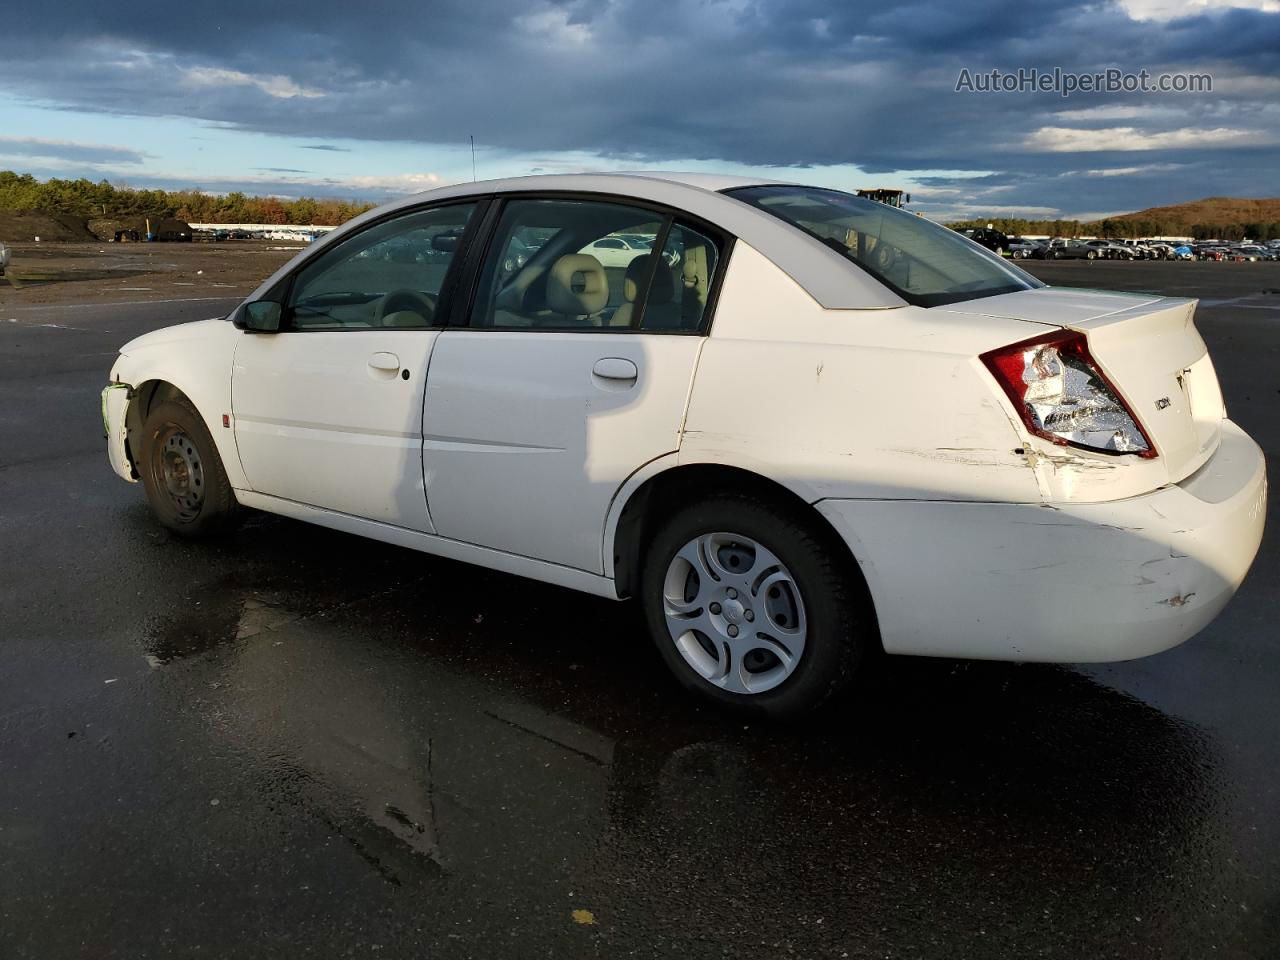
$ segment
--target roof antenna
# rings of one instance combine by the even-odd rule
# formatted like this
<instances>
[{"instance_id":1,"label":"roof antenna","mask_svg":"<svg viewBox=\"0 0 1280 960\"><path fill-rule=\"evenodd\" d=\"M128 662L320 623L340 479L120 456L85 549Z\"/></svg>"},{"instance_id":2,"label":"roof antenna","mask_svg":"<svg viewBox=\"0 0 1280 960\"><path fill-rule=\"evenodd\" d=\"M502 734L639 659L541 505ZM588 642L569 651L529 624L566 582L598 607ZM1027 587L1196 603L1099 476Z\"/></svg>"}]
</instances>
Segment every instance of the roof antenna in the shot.
<instances>
[{"instance_id":1,"label":"roof antenna","mask_svg":"<svg viewBox=\"0 0 1280 960\"><path fill-rule=\"evenodd\" d=\"M473 169L473 182L477 181L476 180L475 148L474 135L470 135L472 165Z\"/></svg>"}]
</instances>

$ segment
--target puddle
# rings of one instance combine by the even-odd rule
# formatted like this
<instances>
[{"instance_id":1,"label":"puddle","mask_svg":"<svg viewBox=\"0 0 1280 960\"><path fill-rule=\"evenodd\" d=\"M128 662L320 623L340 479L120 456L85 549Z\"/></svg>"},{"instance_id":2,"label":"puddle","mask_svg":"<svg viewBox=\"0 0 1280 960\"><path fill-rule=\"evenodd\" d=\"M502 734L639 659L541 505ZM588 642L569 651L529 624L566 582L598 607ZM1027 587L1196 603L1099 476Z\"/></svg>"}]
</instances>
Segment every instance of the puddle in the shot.
<instances>
[{"instance_id":1,"label":"puddle","mask_svg":"<svg viewBox=\"0 0 1280 960\"><path fill-rule=\"evenodd\" d=\"M222 602L206 603L193 601L189 610L156 618L147 626L143 640L144 656L150 666L156 668L177 660L200 655L229 642L248 639L297 619L303 614L256 596L247 596Z\"/></svg>"}]
</instances>

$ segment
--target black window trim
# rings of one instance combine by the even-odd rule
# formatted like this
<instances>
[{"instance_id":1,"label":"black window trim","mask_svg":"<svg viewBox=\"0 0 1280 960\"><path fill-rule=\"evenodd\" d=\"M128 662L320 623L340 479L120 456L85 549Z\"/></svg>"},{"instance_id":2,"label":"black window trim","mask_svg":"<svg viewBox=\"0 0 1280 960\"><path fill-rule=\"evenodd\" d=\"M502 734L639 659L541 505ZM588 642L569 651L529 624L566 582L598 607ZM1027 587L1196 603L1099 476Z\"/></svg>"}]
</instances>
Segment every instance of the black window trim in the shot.
<instances>
[{"instance_id":1,"label":"black window trim","mask_svg":"<svg viewBox=\"0 0 1280 960\"><path fill-rule=\"evenodd\" d=\"M647 335L704 337L710 334L722 284L736 238L721 227L678 208L628 195L593 191L555 190L532 190L500 193L492 197L474 243L469 244L468 259L459 286L467 292L453 299L451 315L447 319L447 329L461 329L484 333L585 333L600 335L643 333ZM636 326L619 327L595 326L481 327L471 323L481 273L490 251L503 212L510 202L525 200L561 200L618 204L652 212L664 218L664 224L659 236L664 245L671 227L685 226L709 239L717 248L717 261L709 284L707 300L698 327L692 330L643 329ZM656 268L655 261L645 287L638 298L637 322L643 318L643 310ZM655 238L657 257L662 255Z\"/></svg>"},{"instance_id":2,"label":"black window trim","mask_svg":"<svg viewBox=\"0 0 1280 960\"><path fill-rule=\"evenodd\" d=\"M262 299L280 303L282 309L280 333L298 334L317 333L367 333L390 328L368 327L297 328L293 324L293 310L288 305L298 276L318 259L368 231L392 221L439 209L470 205L475 205L465 227L459 248L450 262L437 302L436 322L429 326L417 327L398 327L393 329L406 333L439 331L447 328L453 301L459 292L460 283L464 275L463 263L470 254L494 199L492 194L477 194L468 196L440 199L393 210L368 222L335 242L313 251L271 289Z\"/></svg>"}]
</instances>

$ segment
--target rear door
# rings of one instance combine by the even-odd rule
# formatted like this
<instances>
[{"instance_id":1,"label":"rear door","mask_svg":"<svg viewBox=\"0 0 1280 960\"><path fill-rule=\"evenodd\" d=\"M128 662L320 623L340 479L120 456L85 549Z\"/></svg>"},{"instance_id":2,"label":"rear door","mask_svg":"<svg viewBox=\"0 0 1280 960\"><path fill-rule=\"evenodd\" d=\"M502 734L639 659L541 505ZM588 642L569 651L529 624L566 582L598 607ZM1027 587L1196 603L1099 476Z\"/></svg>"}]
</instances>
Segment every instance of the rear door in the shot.
<instances>
[{"instance_id":1,"label":"rear door","mask_svg":"<svg viewBox=\"0 0 1280 960\"><path fill-rule=\"evenodd\" d=\"M347 514L428 532L432 531L422 480L422 410L428 364L445 314L459 239L477 209L473 201L407 213L352 235L301 268L289 284L284 305L284 326L279 334L243 332L235 351L232 386L235 435L241 463L253 491Z\"/></svg>"},{"instance_id":2,"label":"rear door","mask_svg":"<svg viewBox=\"0 0 1280 960\"><path fill-rule=\"evenodd\" d=\"M676 221L666 213L618 201L518 198L506 201L478 275L475 297L464 327L444 330L435 345L428 378L425 411L424 465L428 502L439 535L596 573L603 572L602 543L606 515L616 491L633 472L651 460L678 449L689 393L707 319L707 293L725 241ZM609 267L585 250L598 241L624 233L649 237L665 255L641 254ZM502 255L513 240L540 237L540 246L525 266L514 270ZM707 276L685 278L685 261Z\"/></svg>"}]
</instances>

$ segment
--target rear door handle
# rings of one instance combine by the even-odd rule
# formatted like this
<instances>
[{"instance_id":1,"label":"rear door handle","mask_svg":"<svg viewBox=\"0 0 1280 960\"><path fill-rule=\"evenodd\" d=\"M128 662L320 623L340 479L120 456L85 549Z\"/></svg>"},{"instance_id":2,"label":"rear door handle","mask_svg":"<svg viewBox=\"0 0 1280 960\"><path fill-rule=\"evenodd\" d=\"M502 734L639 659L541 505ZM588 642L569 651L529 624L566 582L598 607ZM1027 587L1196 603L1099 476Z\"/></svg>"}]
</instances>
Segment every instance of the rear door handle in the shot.
<instances>
[{"instance_id":1,"label":"rear door handle","mask_svg":"<svg viewBox=\"0 0 1280 960\"><path fill-rule=\"evenodd\" d=\"M619 381L635 381L638 376L638 369L635 363L623 358L610 357L597 360L593 367L593 374L603 379Z\"/></svg>"},{"instance_id":2,"label":"rear door handle","mask_svg":"<svg viewBox=\"0 0 1280 960\"><path fill-rule=\"evenodd\" d=\"M400 361L396 355L388 352L376 352L369 357L368 364L372 369L394 373L400 369Z\"/></svg>"}]
</instances>

